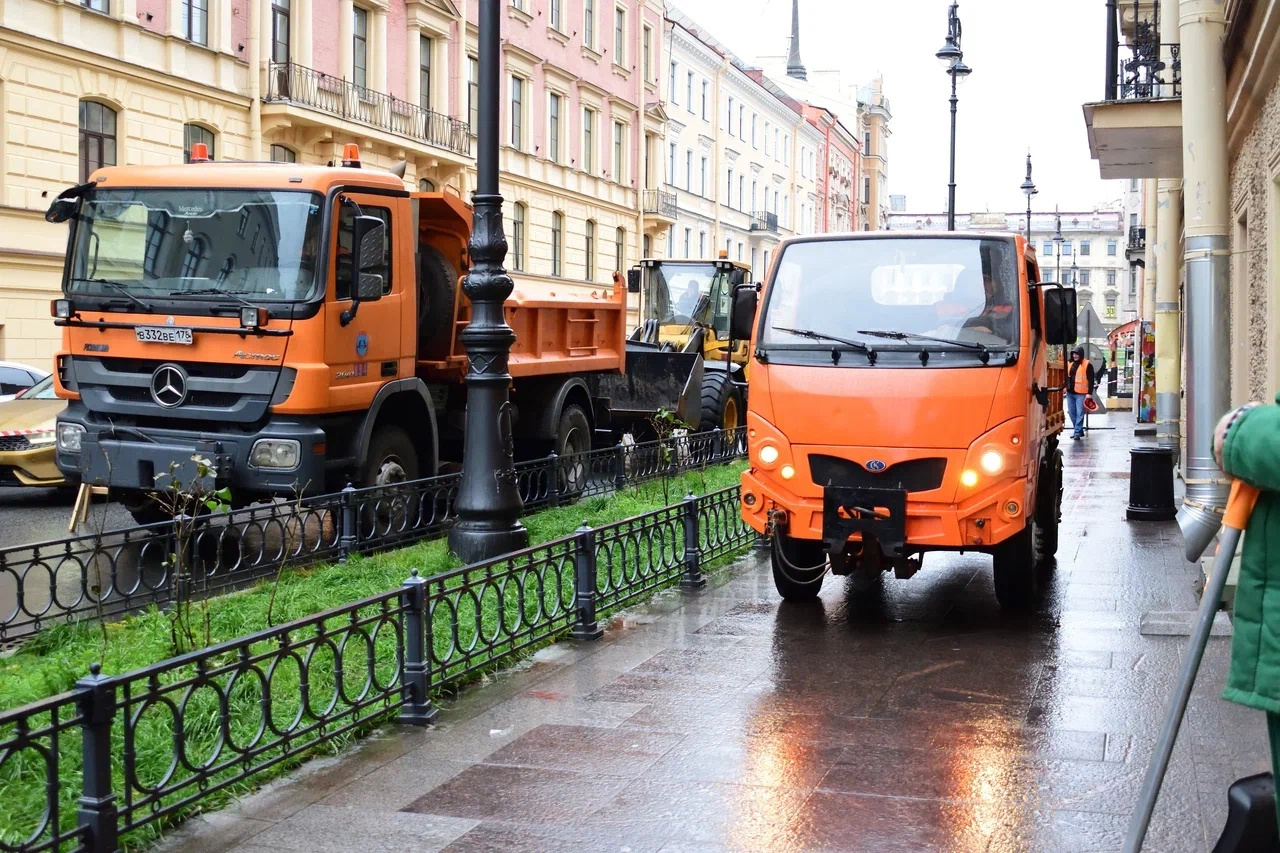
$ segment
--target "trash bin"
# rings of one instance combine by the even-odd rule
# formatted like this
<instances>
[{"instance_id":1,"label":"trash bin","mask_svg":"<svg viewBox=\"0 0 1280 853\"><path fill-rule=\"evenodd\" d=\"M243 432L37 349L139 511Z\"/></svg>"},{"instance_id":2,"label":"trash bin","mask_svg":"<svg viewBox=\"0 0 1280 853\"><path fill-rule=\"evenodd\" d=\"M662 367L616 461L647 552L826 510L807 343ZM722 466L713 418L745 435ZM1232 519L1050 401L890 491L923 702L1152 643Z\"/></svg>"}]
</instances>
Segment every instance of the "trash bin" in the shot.
<instances>
[{"instance_id":1,"label":"trash bin","mask_svg":"<svg viewBox=\"0 0 1280 853\"><path fill-rule=\"evenodd\" d=\"M1166 521L1176 518L1173 469L1174 455L1172 448L1142 446L1131 448L1130 501L1126 514L1129 520Z\"/></svg>"}]
</instances>

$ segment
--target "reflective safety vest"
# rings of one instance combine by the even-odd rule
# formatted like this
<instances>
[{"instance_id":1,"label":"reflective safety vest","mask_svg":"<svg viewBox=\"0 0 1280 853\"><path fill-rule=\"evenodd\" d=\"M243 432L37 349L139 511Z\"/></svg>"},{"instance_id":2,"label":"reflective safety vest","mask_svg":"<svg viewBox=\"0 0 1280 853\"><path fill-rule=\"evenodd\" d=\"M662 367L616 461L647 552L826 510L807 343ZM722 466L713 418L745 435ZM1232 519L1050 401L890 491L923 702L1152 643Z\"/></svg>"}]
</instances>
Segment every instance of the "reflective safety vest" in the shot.
<instances>
[{"instance_id":1,"label":"reflective safety vest","mask_svg":"<svg viewBox=\"0 0 1280 853\"><path fill-rule=\"evenodd\" d=\"M1087 395L1090 391L1088 376L1088 365L1082 361L1076 368L1073 388L1072 389L1074 394Z\"/></svg>"}]
</instances>

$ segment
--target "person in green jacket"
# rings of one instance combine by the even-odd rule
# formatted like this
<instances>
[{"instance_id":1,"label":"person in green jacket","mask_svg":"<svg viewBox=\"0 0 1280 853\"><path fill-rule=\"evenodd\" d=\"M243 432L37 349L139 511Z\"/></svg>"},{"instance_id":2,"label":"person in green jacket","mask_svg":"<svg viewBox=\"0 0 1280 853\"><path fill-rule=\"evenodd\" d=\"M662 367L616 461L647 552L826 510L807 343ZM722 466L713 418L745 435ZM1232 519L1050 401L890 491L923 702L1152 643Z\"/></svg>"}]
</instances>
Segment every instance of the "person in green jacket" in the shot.
<instances>
[{"instance_id":1,"label":"person in green jacket","mask_svg":"<svg viewBox=\"0 0 1280 853\"><path fill-rule=\"evenodd\" d=\"M1231 663L1223 698L1265 712L1271 748L1273 778L1280 779L1280 405L1249 404L1224 415L1216 428L1213 447L1215 460L1225 473L1261 491L1245 532L1234 605ZM1277 799L1277 817L1280 822L1280 798Z\"/></svg>"}]
</instances>

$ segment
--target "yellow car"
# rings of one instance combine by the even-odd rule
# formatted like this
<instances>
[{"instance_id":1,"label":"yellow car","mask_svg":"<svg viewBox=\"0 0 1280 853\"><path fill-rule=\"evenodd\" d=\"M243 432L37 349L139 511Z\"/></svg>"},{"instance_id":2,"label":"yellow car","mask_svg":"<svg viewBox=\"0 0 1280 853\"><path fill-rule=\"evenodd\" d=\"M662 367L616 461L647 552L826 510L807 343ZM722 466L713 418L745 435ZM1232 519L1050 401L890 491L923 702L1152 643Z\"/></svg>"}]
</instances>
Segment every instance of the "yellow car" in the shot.
<instances>
[{"instance_id":1,"label":"yellow car","mask_svg":"<svg viewBox=\"0 0 1280 853\"><path fill-rule=\"evenodd\" d=\"M12 400L0 402L0 487L10 486L58 487L66 485L64 477L55 464L55 420L68 403L54 394L52 376L47 376Z\"/></svg>"}]
</instances>

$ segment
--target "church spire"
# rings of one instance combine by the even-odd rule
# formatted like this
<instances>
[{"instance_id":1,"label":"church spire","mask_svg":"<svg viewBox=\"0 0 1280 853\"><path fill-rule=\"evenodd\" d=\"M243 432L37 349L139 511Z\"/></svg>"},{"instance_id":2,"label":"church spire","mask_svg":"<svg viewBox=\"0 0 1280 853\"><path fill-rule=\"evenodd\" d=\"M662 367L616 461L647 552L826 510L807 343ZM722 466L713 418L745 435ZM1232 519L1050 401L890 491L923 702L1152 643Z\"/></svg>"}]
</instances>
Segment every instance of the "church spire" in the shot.
<instances>
[{"instance_id":1,"label":"church spire","mask_svg":"<svg viewBox=\"0 0 1280 853\"><path fill-rule=\"evenodd\" d=\"M807 73L800 57L799 32L799 0L792 0L792 29L790 43L790 48L787 66L787 76L803 81L807 81Z\"/></svg>"}]
</instances>

